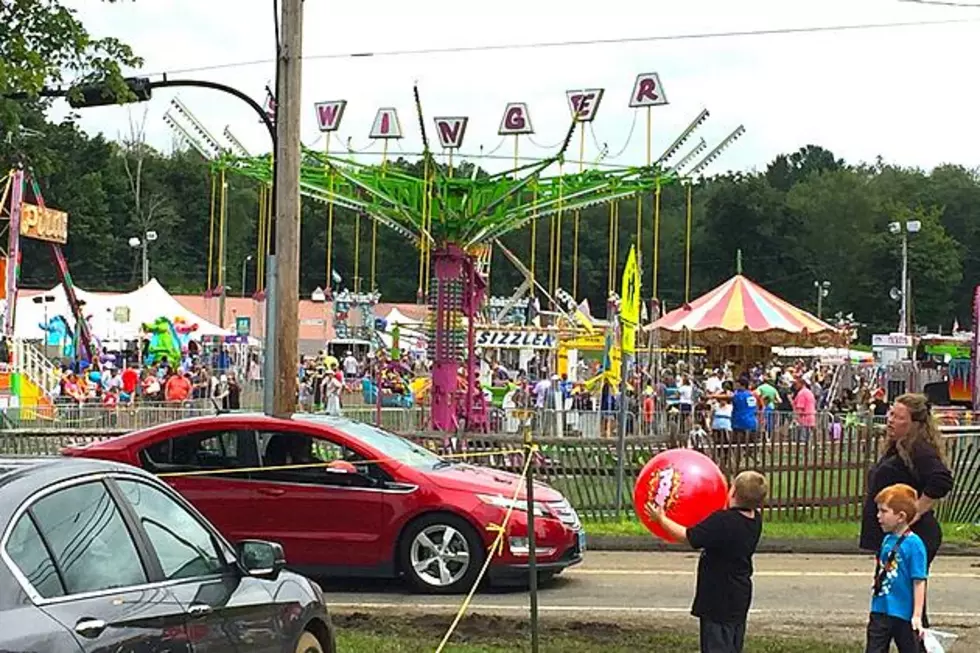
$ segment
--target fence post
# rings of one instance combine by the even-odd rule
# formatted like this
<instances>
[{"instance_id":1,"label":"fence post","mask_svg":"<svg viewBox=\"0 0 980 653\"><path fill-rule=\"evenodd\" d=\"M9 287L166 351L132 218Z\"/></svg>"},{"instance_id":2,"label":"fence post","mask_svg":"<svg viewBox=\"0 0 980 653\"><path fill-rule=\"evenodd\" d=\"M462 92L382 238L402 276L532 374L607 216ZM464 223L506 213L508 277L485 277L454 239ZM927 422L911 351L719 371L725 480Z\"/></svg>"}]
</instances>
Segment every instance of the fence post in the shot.
<instances>
[{"instance_id":1,"label":"fence post","mask_svg":"<svg viewBox=\"0 0 980 653\"><path fill-rule=\"evenodd\" d=\"M523 421L523 446L525 458L526 474L526 508L527 512L529 589L531 643L531 653L538 653L539 647L538 634L538 579L536 559L535 517L534 508L534 461L535 447L533 441L533 433L531 427L532 411L526 409Z\"/></svg>"}]
</instances>

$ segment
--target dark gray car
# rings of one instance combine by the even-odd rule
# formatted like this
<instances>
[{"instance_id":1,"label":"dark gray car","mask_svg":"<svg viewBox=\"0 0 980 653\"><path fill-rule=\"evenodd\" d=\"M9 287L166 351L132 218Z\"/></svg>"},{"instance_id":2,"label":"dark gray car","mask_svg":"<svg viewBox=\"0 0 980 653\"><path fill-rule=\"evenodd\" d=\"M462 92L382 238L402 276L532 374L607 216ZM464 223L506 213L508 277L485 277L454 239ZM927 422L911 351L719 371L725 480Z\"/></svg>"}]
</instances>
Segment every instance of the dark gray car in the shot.
<instances>
[{"instance_id":1,"label":"dark gray car","mask_svg":"<svg viewBox=\"0 0 980 653\"><path fill-rule=\"evenodd\" d=\"M133 467L86 459L0 459L0 652L87 653L121 651L140 653L240 652L261 653L335 653L334 635L319 586L305 578L282 569L285 563L280 545L254 540L231 545L186 501L151 475Z\"/></svg>"}]
</instances>

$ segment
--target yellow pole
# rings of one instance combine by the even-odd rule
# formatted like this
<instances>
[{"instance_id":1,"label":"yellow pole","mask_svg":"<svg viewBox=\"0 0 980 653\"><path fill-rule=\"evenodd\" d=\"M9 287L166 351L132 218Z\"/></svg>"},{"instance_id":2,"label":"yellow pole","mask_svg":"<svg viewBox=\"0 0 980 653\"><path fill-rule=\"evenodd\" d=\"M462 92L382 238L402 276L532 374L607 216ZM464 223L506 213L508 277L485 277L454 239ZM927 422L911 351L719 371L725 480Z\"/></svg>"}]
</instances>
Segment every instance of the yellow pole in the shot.
<instances>
[{"instance_id":1,"label":"yellow pole","mask_svg":"<svg viewBox=\"0 0 980 653\"><path fill-rule=\"evenodd\" d=\"M208 260L207 279L207 289L210 293L213 287L213 258L215 213L217 197L217 179L212 170L211 181L211 190L209 236Z\"/></svg>"},{"instance_id":2,"label":"yellow pole","mask_svg":"<svg viewBox=\"0 0 980 653\"><path fill-rule=\"evenodd\" d=\"M693 185L691 180L689 180L687 186L686 230L686 238L685 245L686 249L685 270L685 303L688 303L690 298L691 264L691 245L692 235L693 205L692 201L693 195Z\"/></svg>"},{"instance_id":3,"label":"yellow pole","mask_svg":"<svg viewBox=\"0 0 980 653\"><path fill-rule=\"evenodd\" d=\"M220 179L221 187L219 217L219 226L218 231L219 235L218 244L218 286L224 287L225 283L225 228L227 208L226 204L227 200L227 187L225 171L222 170Z\"/></svg>"},{"instance_id":4,"label":"yellow pole","mask_svg":"<svg viewBox=\"0 0 980 653\"><path fill-rule=\"evenodd\" d=\"M530 256L530 272L531 290L532 294L536 292L535 286L536 246L537 217L536 212L536 208L532 208L531 231ZM532 205L536 207L537 195L537 180L533 181L532 198Z\"/></svg>"},{"instance_id":5,"label":"yellow pole","mask_svg":"<svg viewBox=\"0 0 980 653\"><path fill-rule=\"evenodd\" d=\"M334 182L332 170L328 167L328 188L327 223L326 264L326 279L325 286L327 290L327 295L332 297L332 261L334 217L334 203L332 199L334 188ZM331 135L331 131L326 133L325 155L329 157Z\"/></svg>"},{"instance_id":6,"label":"yellow pole","mask_svg":"<svg viewBox=\"0 0 980 653\"><path fill-rule=\"evenodd\" d=\"M433 203L435 172L431 169L427 169L427 187L425 192L427 193L427 206L426 229L430 235L432 231L433 217ZM425 277L424 292L427 301L431 278L431 252L433 244L431 240L426 242L425 253L425 264L424 269Z\"/></svg>"},{"instance_id":7,"label":"yellow pole","mask_svg":"<svg viewBox=\"0 0 980 653\"><path fill-rule=\"evenodd\" d=\"M453 177L453 148L448 148L448 177L451 178Z\"/></svg>"},{"instance_id":8,"label":"yellow pole","mask_svg":"<svg viewBox=\"0 0 980 653\"><path fill-rule=\"evenodd\" d=\"M377 220L372 220L372 235L370 273L370 287L371 293L377 289L376 280L377 230L378 232ZM382 175L384 175L387 163L388 143L388 139L385 139L383 144L382 163Z\"/></svg>"},{"instance_id":9,"label":"yellow pole","mask_svg":"<svg viewBox=\"0 0 980 653\"><path fill-rule=\"evenodd\" d=\"M360 221L361 212L357 210L355 220L354 259L354 273L353 278L354 290L355 294L359 292L360 282L359 276L360 254L359 250L360 242Z\"/></svg>"},{"instance_id":10,"label":"yellow pole","mask_svg":"<svg viewBox=\"0 0 980 653\"><path fill-rule=\"evenodd\" d=\"M255 270L255 287L257 293L263 289L263 278L264 256L263 247L265 240L264 232L265 228L266 186L264 183L259 186L258 196L259 212L257 222L256 265Z\"/></svg>"},{"instance_id":11,"label":"yellow pole","mask_svg":"<svg viewBox=\"0 0 980 653\"><path fill-rule=\"evenodd\" d=\"M653 267L652 290L652 297L658 300L659 251L661 188L659 178L655 184L654 201L654 224L653 247Z\"/></svg>"},{"instance_id":12,"label":"yellow pole","mask_svg":"<svg viewBox=\"0 0 980 653\"><path fill-rule=\"evenodd\" d=\"M612 294L614 287L615 269L614 262L615 258L614 253L614 231L615 233L614 218L615 206L614 202L609 202L609 226L607 248L607 294Z\"/></svg>"},{"instance_id":13,"label":"yellow pole","mask_svg":"<svg viewBox=\"0 0 980 653\"><path fill-rule=\"evenodd\" d=\"M562 230L563 204L563 166L560 161L559 166L559 205L556 220L556 232L555 247L554 266L555 270L554 279L554 286L552 290L553 297L560 286L560 270L561 252Z\"/></svg>"},{"instance_id":14,"label":"yellow pole","mask_svg":"<svg viewBox=\"0 0 980 653\"><path fill-rule=\"evenodd\" d=\"M576 210L574 217L573 252L572 271L573 269L572 294L573 298L578 301L577 285L578 281L578 263L579 241L580 211ZM585 123L581 123L580 136L579 161L579 173L581 174L584 170L585 130Z\"/></svg>"},{"instance_id":15,"label":"yellow pole","mask_svg":"<svg viewBox=\"0 0 980 653\"><path fill-rule=\"evenodd\" d=\"M419 277L417 293L417 300L420 304L424 296L423 291L423 287L425 279L425 255L427 244L426 234L428 229L426 224L428 209L428 160L426 159L424 163L423 176L423 184L421 226L419 248Z\"/></svg>"},{"instance_id":16,"label":"yellow pole","mask_svg":"<svg viewBox=\"0 0 980 653\"><path fill-rule=\"evenodd\" d=\"M642 195L638 193L637 196L636 252L638 269L642 270L642 219L643 215L642 200ZM647 107L646 112L646 164L649 168L652 164L652 107Z\"/></svg>"}]
</instances>

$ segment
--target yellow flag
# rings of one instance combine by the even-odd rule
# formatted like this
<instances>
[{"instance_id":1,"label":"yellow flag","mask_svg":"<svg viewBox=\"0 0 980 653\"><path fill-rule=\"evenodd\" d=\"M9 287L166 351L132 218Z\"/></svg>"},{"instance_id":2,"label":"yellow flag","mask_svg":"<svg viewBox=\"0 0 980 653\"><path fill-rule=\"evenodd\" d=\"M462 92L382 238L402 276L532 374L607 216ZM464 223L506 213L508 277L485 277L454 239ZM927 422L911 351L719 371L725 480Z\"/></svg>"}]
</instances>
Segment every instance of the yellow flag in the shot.
<instances>
[{"instance_id":1,"label":"yellow flag","mask_svg":"<svg viewBox=\"0 0 980 653\"><path fill-rule=\"evenodd\" d=\"M640 317L640 273L636 259L635 245L630 250L624 270L622 281L622 288L620 308L620 317L622 332L622 348L624 353L635 354L636 335Z\"/></svg>"}]
</instances>

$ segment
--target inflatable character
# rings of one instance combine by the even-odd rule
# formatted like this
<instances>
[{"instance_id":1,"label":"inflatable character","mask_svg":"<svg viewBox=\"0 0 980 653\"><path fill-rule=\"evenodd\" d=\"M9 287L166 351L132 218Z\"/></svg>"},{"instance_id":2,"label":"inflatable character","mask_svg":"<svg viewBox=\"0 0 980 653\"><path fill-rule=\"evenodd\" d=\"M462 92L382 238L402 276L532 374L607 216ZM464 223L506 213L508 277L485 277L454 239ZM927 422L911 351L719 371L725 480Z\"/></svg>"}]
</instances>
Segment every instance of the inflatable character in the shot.
<instances>
[{"instance_id":1,"label":"inflatable character","mask_svg":"<svg viewBox=\"0 0 980 653\"><path fill-rule=\"evenodd\" d=\"M171 321L165 317L159 317L154 322L141 324L141 329L150 336L145 359L145 364L150 365L159 362L162 358L166 358L168 364L176 366L181 362L181 348L178 334Z\"/></svg>"},{"instance_id":2,"label":"inflatable character","mask_svg":"<svg viewBox=\"0 0 980 653\"><path fill-rule=\"evenodd\" d=\"M182 351L186 351L190 342L192 334L200 328L198 324L188 322L184 317L177 317L173 320L172 325L176 333Z\"/></svg>"},{"instance_id":3,"label":"inflatable character","mask_svg":"<svg viewBox=\"0 0 980 653\"><path fill-rule=\"evenodd\" d=\"M75 353L73 333L65 318L59 314L50 318L46 324L39 324L39 327L46 333L45 342L48 347L56 347L58 352L58 357L73 358Z\"/></svg>"}]
</instances>

